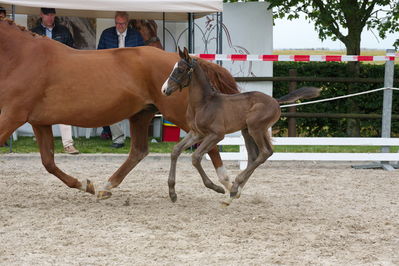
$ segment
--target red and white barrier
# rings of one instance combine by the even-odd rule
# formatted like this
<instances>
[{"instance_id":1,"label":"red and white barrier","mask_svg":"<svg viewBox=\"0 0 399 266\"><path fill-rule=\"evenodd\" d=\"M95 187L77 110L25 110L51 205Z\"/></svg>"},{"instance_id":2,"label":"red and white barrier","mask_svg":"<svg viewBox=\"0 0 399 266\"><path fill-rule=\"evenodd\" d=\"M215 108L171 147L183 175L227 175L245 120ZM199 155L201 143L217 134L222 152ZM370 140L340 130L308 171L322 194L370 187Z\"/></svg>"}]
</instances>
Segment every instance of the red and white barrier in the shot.
<instances>
[{"instance_id":1,"label":"red and white barrier","mask_svg":"<svg viewBox=\"0 0 399 266\"><path fill-rule=\"evenodd\" d=\"M315 61L324 62L333 61L338 62L361 61L394 61L396 56L368 56L346 55L257 55L235 54L195 54L193 55L203 59L212 61L216 60L225 61L283 61L304 62Z\"/></svg>"}]
</instances>

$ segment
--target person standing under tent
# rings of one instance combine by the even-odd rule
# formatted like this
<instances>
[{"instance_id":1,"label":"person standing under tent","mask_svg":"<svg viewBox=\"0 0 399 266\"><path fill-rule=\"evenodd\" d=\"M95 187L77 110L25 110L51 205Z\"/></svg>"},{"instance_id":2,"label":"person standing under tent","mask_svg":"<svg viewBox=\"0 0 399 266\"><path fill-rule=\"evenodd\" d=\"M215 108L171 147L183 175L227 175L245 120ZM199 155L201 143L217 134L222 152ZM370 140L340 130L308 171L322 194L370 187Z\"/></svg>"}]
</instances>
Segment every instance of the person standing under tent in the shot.
<instances>
[{"instance_id":1,"label":"person standing under tent","mask_svg":"<svg viewBox=\"0 0 399 266\"><path fill-rule=\"evenodd\" d=\"M115 26L106 29L102 32L97 49L105 49L118 48L144 46L144 41L140 33L134 29L128 26L129 17L127 12L117 11L115 14ZM111 147L116 148L120 148L124 146L124 142L125 138L124 134L119 123L117 123L110 126L110 130L112 135L112 143ZM105 126L103 131L102 136L108 134L107 129Z\"/></svg>"},{"instance_id":2,"label":"person standing under tent","mask_svg":"<svg viewBox=\"0 0 399 266\"><path fill-rule=\"evenodd\" d=\"M65 26L61 25L56 22L56 10L53 8L41 8L41 13L40 15L41 19L41 23L36 27L31 30L31 31L40 35L46 36L52 39L60 42L68 46L73 47L74 40L70 32ZM69 154L79 154L79 151L74 147L74 143L72 137L72 127L69 125L64 125L60 124L59 126L61 134L62 141L65 152Z\"/></svg>"},{"instance_id":3,"label":"person standing under tent","mask_svg":"<svg viewBox=\"0 0 399 266\"><path fill-rule=\"evenodd\" d=\"M6 9L0 6L0 18L6 18Z\"/></svg>"}]
</instances>

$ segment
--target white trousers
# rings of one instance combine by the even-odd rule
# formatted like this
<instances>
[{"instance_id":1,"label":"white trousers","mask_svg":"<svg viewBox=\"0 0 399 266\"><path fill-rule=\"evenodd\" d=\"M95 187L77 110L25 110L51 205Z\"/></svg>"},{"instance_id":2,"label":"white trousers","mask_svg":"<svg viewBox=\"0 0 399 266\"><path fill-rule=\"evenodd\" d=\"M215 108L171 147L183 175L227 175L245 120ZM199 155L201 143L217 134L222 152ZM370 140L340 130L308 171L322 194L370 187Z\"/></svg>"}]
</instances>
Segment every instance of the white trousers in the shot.
<instances>
[{"instance_id":1,"label":"white trousers","mask_svg":"<svg viewBox=\"0 0 399 266\"><path fill-rule=\"evenodd\" d=\"M124 133L121 126L121 122L110 125L110 128L112 136L112 142L115 143L119 144L123 144L125 139Z\"/></svg>"},{"instance_id":2,"label":"white trousers","mask_svg":"<svg viewBox=\"0 0 399 266\"><path fill-rule=\"evenodd\" d=\"M70 146L74 144L72 137L72 127L69 125L67 125L59 124L59 127L61 135L62 141L64 148Z\"/></svg>"}]
</instances>

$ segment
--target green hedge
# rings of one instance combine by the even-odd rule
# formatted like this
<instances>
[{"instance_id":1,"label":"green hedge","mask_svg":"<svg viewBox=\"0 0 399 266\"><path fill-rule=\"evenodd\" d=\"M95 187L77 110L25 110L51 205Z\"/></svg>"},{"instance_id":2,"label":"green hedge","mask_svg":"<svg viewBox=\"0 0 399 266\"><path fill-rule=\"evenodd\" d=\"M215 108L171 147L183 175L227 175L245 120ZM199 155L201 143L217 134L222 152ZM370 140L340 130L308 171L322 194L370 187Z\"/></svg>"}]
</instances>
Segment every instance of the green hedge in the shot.
<instances>
[{"instance_id":1,"label":"green hedge","mask_svg":"<svg viewBox=\"0 0 399 266\"><path fill-rule=\"evenodd\" d=\"M351 100L358 105L358 113L367 114L382 114L383 91L354 97L328 102L302 106L297 107L297 112L322 113L349 113L348 108ZM305 62L301 63L295 62L276 62L274 65L274 77L289 76L289 69L297 69L297 77L349 77L347 73L347 66L345 63L331 62ZM346 137L347 119L317 118L297 118L297 134L300 136L323 136ZM378 84L368 83L348 83L326 82L298 82L298 88L304 86L314 86L322 88L322 93L320 98L329 98L349 94L349 91L358 92L370 90L383 87L383 83ZM381 135L381 119L360 119L361 137L377 137ZM383 78L385 69L383 65L361 64L360 71L360 77L369 78ZM278 98L288 93L288 88L289 82L274 82L273 89L274 97ZM287 118L282 118L274 128L279 130L278 136L287 136ZM393 91L393 114L399 114L399 91ZM399 121L392 119L392 136L399 136ZM395 78L399 78L399 65L395 65ZM393 87L399 87L399 84L395 83ZM288 111L287 108L282 111Z\"/></svg>"}]
</instances>

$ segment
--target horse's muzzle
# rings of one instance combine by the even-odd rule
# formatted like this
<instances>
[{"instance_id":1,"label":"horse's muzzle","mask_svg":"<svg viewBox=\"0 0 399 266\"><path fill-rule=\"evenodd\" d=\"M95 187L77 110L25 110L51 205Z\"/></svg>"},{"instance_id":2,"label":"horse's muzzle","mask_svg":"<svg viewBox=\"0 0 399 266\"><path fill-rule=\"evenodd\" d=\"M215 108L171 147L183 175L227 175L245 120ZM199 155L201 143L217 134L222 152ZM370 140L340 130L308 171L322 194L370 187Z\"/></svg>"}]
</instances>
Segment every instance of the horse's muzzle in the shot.
<instances>
[{"instance_id":1,"label":"horse's muzzle","mask_svg":"<svg viewBox=\"0 0 399 266\"><path fill-rule=\"evenodd\" d=\"M172 94L172 90L171 90L167 88L165 89L163 89L162 92L165 96L170 96Z\"/></svg>"}]
</instances>

